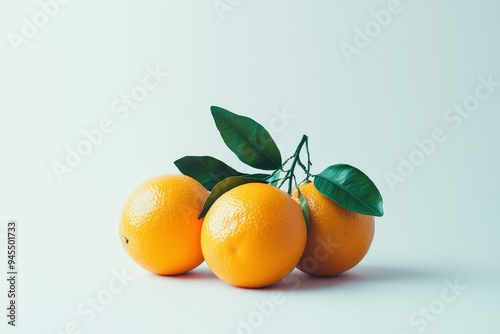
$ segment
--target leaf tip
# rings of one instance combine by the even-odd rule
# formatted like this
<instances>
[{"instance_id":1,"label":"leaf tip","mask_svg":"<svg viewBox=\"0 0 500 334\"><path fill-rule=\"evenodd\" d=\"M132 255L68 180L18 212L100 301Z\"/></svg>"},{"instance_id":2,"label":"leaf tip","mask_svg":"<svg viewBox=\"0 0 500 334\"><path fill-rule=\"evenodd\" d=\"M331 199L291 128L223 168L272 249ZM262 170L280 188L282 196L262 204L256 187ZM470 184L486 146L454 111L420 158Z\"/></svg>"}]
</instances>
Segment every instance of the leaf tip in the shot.
<instances>
[{"instance_id":1,"label":"leaf tip","mask_svg":"<svg viewBox=\"0 0 500 334\"><path fill-rule=\"evenodd\" d=\"M217 106L210 106L210 109L213 116L216 113L220 112L222 109L221 107Z\"/></svg>"}]
</instances>

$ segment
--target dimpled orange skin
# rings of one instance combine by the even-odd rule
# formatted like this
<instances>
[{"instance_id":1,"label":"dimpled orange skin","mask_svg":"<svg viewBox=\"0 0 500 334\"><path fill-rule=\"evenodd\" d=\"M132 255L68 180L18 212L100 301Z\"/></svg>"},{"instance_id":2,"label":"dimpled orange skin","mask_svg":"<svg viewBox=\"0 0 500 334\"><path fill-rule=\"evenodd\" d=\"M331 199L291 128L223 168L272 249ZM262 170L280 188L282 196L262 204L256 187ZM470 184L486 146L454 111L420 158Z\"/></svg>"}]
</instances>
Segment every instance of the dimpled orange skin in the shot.
<instances>
[{"instance_id":1,"label":"dimpled orange skin","mask_svg":"<svg viewBox=\"0 0 500 334\"><path fill-rule=\"evenodd\" d=\"M373 216L359 214L343 208L322 194L315 188L313 183L309 183L300 186L300 190L306 199L310 215L310 230L305 250L297 268L305 273L316 276L334 276L342 273L352 268L362 260L369 250L374 234L374 220ZM297 200L297 193L295 189L293 196Z\"/></svg>"},{"instance_id":2,"label":"dimpled orange skin","mask_svg":"<svg viewBox=\"0 0 500 334\"><path fill-rule=\"evenodd\" d=\"M119 230L123 246L131 257L141 266L147 270L159 275L177 275L192 270L203 262L203 257L200 244L200 236L203 219L198 220L198 215L209 192L197 181L187 176L181 175L161 175L148 180L139 185L129 196L123 208Z\"/></svg>"},{"instance_id":3,"label":"dimpled orange skin","mask_svg":"<svg viewBox=\"0 0 500 334\"><path fill-rule=\"evenodd\" d=\"M266 184L252 183L236 187L223 195L216 201L207 214L202 229L201 244L206 263L217 277L228 283L239 287L254 288L269 286L279 281L291 272L297 264L305 247L307 235L306 227L300 206L286 193L279 189Z\"/></svg>"}]
</instances>

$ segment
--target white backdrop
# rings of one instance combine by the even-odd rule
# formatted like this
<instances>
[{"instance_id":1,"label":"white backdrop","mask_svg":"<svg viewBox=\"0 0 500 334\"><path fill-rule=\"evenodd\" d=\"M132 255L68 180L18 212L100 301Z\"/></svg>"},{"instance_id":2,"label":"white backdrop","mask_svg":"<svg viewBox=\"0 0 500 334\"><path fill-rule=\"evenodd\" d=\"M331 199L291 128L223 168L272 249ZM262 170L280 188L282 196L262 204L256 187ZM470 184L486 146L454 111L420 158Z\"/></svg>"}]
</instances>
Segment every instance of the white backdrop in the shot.
<instances>
[{"instance_id":1,"label":"white backdrop","mask_svg":"<svg viewBox=\"0 0 500 334\"><path fill-rule=\"evenodd\" d=\"M0 235L2 271L6 268L5 236L8 219L19 221L18 327L11 328L2 315L1 333L309 333L500 333L500 324L494 320L500 306L499 223L496 212L499 196L500 49L498 42L500 4L496 1L303 1L223 0L190 1L2 0L0 4ZM162 173L177 173L173 161L185 155L212 155L243 169L219 137L208 110L212 104L252 117L268 128L286 156L292 154L303 133L309 135L315 173L338 161L355 165L372 177L384 196L386 216L377 219L375 239L368 256L353 270L335 279L313 279L294 271L288 281L264 290L239 290L217 280L204 265L184 277L168 278L151 275L137 266L122 249L117 231L120 209L128 193L143 180ZM7 285L4 279L0 285L0 305L7 305ZM67 158L72 149L87 155ZM89 147L85 134L95 136Z\"/></svg>"}]
</instances>

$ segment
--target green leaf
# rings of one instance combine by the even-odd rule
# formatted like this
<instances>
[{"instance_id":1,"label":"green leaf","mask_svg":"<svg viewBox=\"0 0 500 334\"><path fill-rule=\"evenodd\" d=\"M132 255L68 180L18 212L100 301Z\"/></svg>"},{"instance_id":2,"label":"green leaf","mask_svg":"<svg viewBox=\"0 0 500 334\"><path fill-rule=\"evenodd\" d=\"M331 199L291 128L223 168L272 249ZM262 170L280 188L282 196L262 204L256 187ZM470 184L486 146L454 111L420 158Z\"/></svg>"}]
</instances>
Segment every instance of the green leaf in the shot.
<instances>
[{"instance_id":1,"label":"green leaf","mask_svg":"<svg viewBox=\"0 0 500 334\"><path fill-rule=\"evenodd\" d=\"M267 183L265 180L259 179L243 176L234 176L225 179L217 184L213 189L209 196L204 203L203 208L198 218L200 219L204 217L215 202L215 201L225 193L232 189L244 184L251 183Z\"/></svg>"},{"instance_id":2,"label":"green leaf","mask_svg":"<svg viewBox=\"0 0 500 334\"><path fill-rule=\"evenodd\" d=\"M327 168L321 173L314 178L314 184L317 190L341 206L349 210L362 214L376 216L383 216L383 202L381 194L375 185L368 176L355 167L345 164L336 164Z\"/></svg>"},{"instance_id":3,"label":"green leaf","mask_svg":"<svg viewBox=\"0 0 500 334\"><path fill-rule=\"evenodd\" d=\"M306 222L307 233L309 234L310 228L310 216L308 207L307 202L301 191L299 187L296 187L301 208L302 208L303 215Z\"/></svg>"},{"instance_id":4,"label":"green leaf","mask_svg":"<svg viewBox=\"0 0 500 334\"><path fill-rule=\"evenodd\" d=\"M275 170L280 168L282 163L281 154L276 144L267 130L261 125L252 119L247 117L238 115L217 106L211 106L211 112L216 125L225 143L236 155L242 162L252 167L265 170Z\"/></svg>"},{"instance_id":5,"label":"green leaf","mask_svg":"<svg viewBox=\"0 0 500 334\"><path fill-rule=\"evenodd\" d=\"M261 180L266 181L266 183L270 182L272 175L270 174L262 174L259 173L255 174L242 174L241 176L249 177L252 178Z\"/></svg>"},{"instance_id":6,"label":"green leaf","mask_svg":"<svg viewBox=\"0 0 500 334\"><path fill-rule=\"evenodd\" d=\"M208 156L186 156L175 161L174 163L182 174L192 177L202 184L207 190L211 191L216 184L225 179L232 176L239 176L246 175L235 170L223 162L215 158Z\"/></svg>"}]
</instances>

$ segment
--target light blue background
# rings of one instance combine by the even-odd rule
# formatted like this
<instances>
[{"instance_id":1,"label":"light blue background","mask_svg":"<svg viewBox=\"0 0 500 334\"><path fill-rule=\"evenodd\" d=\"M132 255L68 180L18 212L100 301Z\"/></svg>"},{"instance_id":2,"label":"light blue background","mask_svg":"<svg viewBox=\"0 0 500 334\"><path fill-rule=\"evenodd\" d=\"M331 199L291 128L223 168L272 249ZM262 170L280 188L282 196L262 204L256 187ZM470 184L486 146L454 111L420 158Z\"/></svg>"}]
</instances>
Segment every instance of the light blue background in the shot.
<instances>
[{"instance_id":1,"label":"light blue background","mask_svg":"<svg viewBox=\"0 0 500 334\"><path fill-rule=\"evenodd\" d=\"M41 10L37 1L2 0L0 7L0 216L2 234L8 218L20 221L20 327L7 333L57 333L74 319L85 333L173 332L178 333L236 333L238 321L255 311L254 302L268 299L273 290L239 290L219 282L202 266L184 280L154 277L136 266L121 248L116 229L123 200L138 183L157 174L178 172L172 162L183 155L214 155L244 170L219 138L208 109L215 104L252 117L269 128L285 155L291 155L303 133L309 135L315 173L334 163L343 162L359 167L375 181L384 196L386 215L377 220L375 240L367 257L356 269L338 279L304 281L296 292L284 283L274 288L285 290L285 301L253 333L384 333L419 332L408 318L439 297L446 280L457 280L468 288L427 327L424 333L499 333L500 324L494 318L499 310L499 224L497 212L500 182L499 87L455 130L442 118L447 109L474 94L480 76L500 81L499 1L400 1L401 12L348 62L340 48L342 42L354 44L355 30L374 20L370 12L387 8L387 1L221 1L233 9L220 16L211 1L70 1L16 53L9 40L10 33L21 34L24 16L30 19ZM85 138L81 131L95 129L104 118L112 119L114 130L60 183L53 170L54 162L64 163L67 145L74 148ZM79 304L106 288L114 270L124 269L136 279L88 324L75 311ZM391 189L384 175L397 172L400 156L407 158L418 148L414 141L428 139L435 128L442 128L447 138L411 175ZM170 75L123 121L112 111L111 104L141 83L149 68L158 66ZM277 113L292 115L282 127L276 126ZM6 302L3 282L0 303Z\"/></svg>"}]
</instances>

